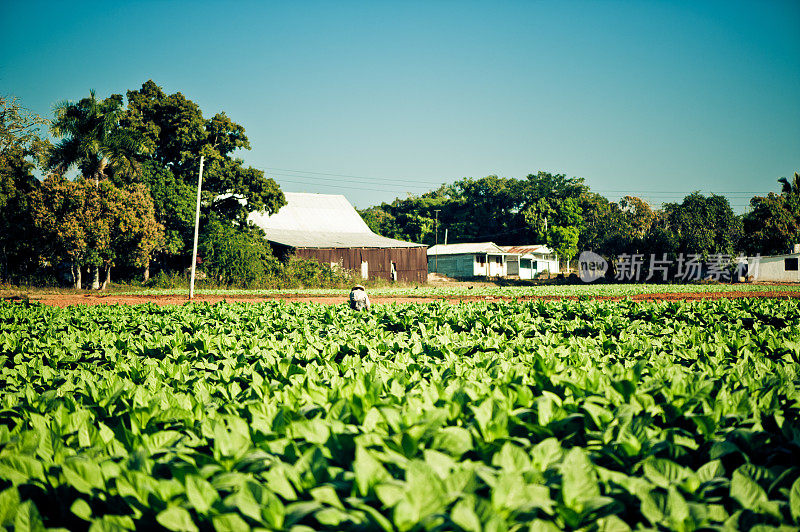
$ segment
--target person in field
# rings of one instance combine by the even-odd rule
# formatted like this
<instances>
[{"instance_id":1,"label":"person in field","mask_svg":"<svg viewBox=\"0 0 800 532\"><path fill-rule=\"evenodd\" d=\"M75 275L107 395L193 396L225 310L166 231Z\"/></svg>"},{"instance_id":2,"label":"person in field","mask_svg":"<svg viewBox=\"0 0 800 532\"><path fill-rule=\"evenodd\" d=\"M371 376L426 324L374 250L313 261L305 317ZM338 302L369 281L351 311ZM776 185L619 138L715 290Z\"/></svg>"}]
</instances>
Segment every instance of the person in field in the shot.
<instances>
[{"instance_id":1,"label":"person in field","mask_svg":"<svg viewBox=\"0 0 800 532\"><path fill-rule=\"evenodd\" d=\"M356 285L351 290L349 297L349 303L351 308L356 311L367 310L370 308L370 301L365 288L361 285Z\"/></svg>"}]
</instances>

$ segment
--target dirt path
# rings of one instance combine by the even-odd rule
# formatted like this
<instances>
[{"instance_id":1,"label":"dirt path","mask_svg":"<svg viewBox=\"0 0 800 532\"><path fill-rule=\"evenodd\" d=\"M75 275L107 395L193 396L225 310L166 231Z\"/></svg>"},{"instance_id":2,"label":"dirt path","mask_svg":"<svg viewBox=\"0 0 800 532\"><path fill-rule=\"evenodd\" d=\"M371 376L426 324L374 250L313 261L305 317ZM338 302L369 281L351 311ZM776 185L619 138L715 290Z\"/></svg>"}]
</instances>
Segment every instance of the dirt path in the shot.
<instances>
[{"instance_id":1,"label":"dirt path","mask_svg":"<svg viewBox=\"0 0 800 532\"><path fill-rule=\"evenodd\" d=\"M29 299L47 305L62 307L74 305L136 305L150 303L161 305L181 305L188 302L187 296L177 295L133 295L62 294L58 295L31 295ZM796 292L761 291L754 292L663 293L655 293L621 297L593 297L598 300L620 300L629 298L633 300L656 301L755 298L800 299L800 289ZM341 296L313 296L289 293L269 296L258 296L236 295L227 296L213 295L199 295L194 298L193 303L243 302L256 303L275 300L282 300L290 302L316 303L332 305L346 303L348 294L344 291ZM581 299L576 296L535 296L513 297L491 296L466 296L408 297L374 296L370 299L376 304L409 303L427 303L435 301L445 301L451 303L474 301L546 300ZM19 300L19 298L6 298L6 300Z\"/></svg>"}]
</instances>

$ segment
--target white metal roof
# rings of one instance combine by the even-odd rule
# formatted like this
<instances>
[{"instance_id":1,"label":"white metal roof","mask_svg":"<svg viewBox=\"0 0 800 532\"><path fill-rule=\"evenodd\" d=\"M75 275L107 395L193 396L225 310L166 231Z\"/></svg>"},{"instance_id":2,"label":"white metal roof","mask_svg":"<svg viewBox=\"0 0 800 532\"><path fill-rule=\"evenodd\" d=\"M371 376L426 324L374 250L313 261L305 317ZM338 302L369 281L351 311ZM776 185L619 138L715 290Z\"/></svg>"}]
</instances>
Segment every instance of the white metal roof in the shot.
<instances>
[{"instance_id":1,"label":"white metal roof","mask_svg":"<svg viewBox=\"0 0 800 532\"><path fill-rule=\"evenodd\" d=\"M284 192L287 203L276 213L271 215L261 212L252 212L247 219L265 231L268 241L296 248L365 247L369 248L404 247L423 247L419 244L383 237L372 232L355 209L343 195Z\"/></svg>"},{"instance_id":2,"label":"white metal roof","mask_svg":"<svg viewBox=\"0 0 800 532\"><path fill-rule=\"evenodd\" d=\"M481 254L504 255L510 254L492 242L485 242L481 243L473 243L438 245L428 248L427 255L444 255L467 254Z\"/></svg>"}]
</instances>

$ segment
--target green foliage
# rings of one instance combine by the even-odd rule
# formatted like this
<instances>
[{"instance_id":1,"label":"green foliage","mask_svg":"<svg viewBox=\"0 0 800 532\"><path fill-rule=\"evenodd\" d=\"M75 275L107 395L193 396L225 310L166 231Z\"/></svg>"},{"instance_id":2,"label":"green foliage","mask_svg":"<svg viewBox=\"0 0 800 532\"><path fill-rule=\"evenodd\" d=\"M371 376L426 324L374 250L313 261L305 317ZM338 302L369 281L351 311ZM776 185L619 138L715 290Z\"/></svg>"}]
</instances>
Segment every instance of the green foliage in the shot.
<instances>
[{"instance_id":1,"label":"green foliage","mask_svg":"<svg viewBox=\"0 0 800 532\"><path fill-rule=\"evenodd\" d=\"M188 288L189 285L189 281L186 275L181 271L173 271L159 270L156 274L150 277L144 285L151 288L168 289Z\"/></svg>"},{"instance_id":2,"label":"green foliage","mask_svg":"<svg viewBox=\"0 0 800 532\"><path fill-rule=\"evenodd\" d=\"M288 288L345 286L352 281L348 272L335 271L329 266L313 260L303 259L292 255L282 262L275 257L263 237L263 232L252 226L242 229L212 215L204 226L204 230L199 244L199 255L202 259L201 269L211 278L213 284L225 286L252 287L271 287Z\"/></svg>"},{"instance_id":3,"label":"green foliage","mask_svg":"<svg viewBox=\"0 0 800 532\"><path fill-rule=\"evenodd\" d=\"M44 157L50 145L43 137L42 128L48 124L47 120L24 109L16 98L0 95L0 280L7 281L16 274L29 274L34 271L38 265L38 256L42 244L33 231L33 223L30 216L29 199L30 194L38 184L34 174L35 165ZM19 238L19 235L28 235L28 238Z\"/></svg>"},{"instance_id":4,"label":"green foliage","mask_svg":"<svg viewBox=\"0 0 800 532\"><path fill-rule=\"evenodd\" d=\"M329 265L320 263L314 260L300 258L295 256L290 256L281 266L280 273L276 275L271 284L275 286L286 288L319 287L349 287L352 283L352 277L349 272L332 269Z\"/></svg>"},{"instance_id":5,"label":"green foliage","mask_svg":"<svg viewBox=\"0 0 800 532\"><path fill-rule=\"evenodd\" d=\"M243 230L212 215L203 226L203 233L197 250L203 261L202 266L205 273L224 285L252 286L262 281L277 268L277 259L273 257L261 234L253 229Z\"/></svg>"},{"instance_id":6,"label":"green foliage","mask_svg":"<svg viewBox=\"0 0 800 532\"><path fill-rule=\"evenodd\" d=\"M44 254L53 261L64 261L72 264L76 287L80 289L80 275L75 272L85 265L110 267L117 263L127 263L137 267L144 267L160 240L162 228L155 220L152 199L143 184L118 188L109 179L98 183L87 180L70 181L61 176L50 175L30 195L31 214L35 228L49 245Z\"/></svg>"},{"instance_id":7,"label":"green foliage","mask_svg":"<svg viewBox=\"0 0 800 532\"><path fill-rule=\"evenodd\" d=\"M244 304L51 308L0 302L0 526L7 528L125 529L412 530L663 530L796 528L800 523L800 472L790 458L798 454L800 362L800 303L796 300L741 299L682 303L528 301L509 303L375 305L369 313L353 313L346 305Z\"/></svg>"},{"instance_id":8,"label":"green foliage","mask_svg":"<svg viewBox=\"0 0 800 532\"><path fill-rule=\"evenodd\" d=\"M151 175L167 177L165 187L185 198L184 188L172 184L170 179L162 173L166 170L187 187L196 187L200 156L205 156L204 177L204 203L209 211L223 218L243 224L249 211L257 210L275 213L286 201L275 180L265 177L263 171L243 166L243 160L232 157L235 150L251 148L242 125L234 123L223 112L205 120L199 106L179 92L168 95L150 79L141 89L127 92L128 105L122 121L123 127L141 137L150 154L150 159L155 169ZM169 225L180 225L184 210L182 201L177 204L174 213L164 213L175 221Z\"/></svg>"},{"instance_id":9,"label":"green foliage","mask_svg":"<svg viewBox=\"0 0 800 532\"><path fill-rule=\"evenodd\" d=\"M55 137L61 139L50 151L47 167L63 176L71 167L77 167L83 177L97 182L113 175L130 179L138 173L140 162L144 149L140 136L135 132L119 127L123 112L122 95L115 94L103 100L98 100L93 89L89 96L77 102L62 102L56 106L56 118L51 125L51 131Z\"/></svg>"},{"instance_id":10,"label":"green foliage","mask_svg":"<svg viewBox=\"0 0 800 532\"><path fill-rule=\"evenodd\" d=\"M394 238L398 238L400 231L394 216L386 210L387 205L385 204L382 206L371 207L358 212L371 230L377 234Z\"/></svg>"},{"instance_id":11,"label":"green foliage","mask_svg":"<svg viewBox=\"0 0 800 532\"><path fill-rule=\"evenodd\" d=\"M514 286L487 284L471 286L462 283L454 286L437 285L403 286L385 281L385 284L369 284L369 295L391 296L409 298L473 297L477 296L493 298L560 298L585 300L597 298L626 298L648 294L717 294L744 293L754 297L764 296L765 285L745 283L719 284L715 283L665 284L632 283L618 284L565 284L549 282L539 284ZM242 295L249 296L286 295L287 291L279 288L263 288L250 290L227 288L212 288L199 291L209 295ZM291 292L311 296L339 296L343 292L338 288L307 288L294 290ZM789 297L800 295L800 291L797 286L790 284L780 284L767 287L769 292ZM139 291L119 292L119 295L159 295L184 294L188 291L147 290Z\"/></svg>"},{"instance_id":12,"label":"green foliage","mask_svg":"<svg viewBox=\"0 0 800 532\"><path fill-rule=\"evenodd\" d=\"M782 190L781 194L771 193L764 197L756 196L750 200L751 210L743 216L744 234L742 241L742 247L749 253L754 254L758 253L766 255L773 254L781 254L792 251L794 244L800 243L800 174L795 173L793 181L781 177Z\"/></svg>"},{"instance_id":13,"label":"green foliage","mask_svg":"<svg viewBox=\"0 0 800 532\"><path fill-rule=\"evenodd\" d=\"M713 194L708 198L699 193L693 193L685 198L680 204L665 204L665 215L668 230L676 236L677 246L676 252L685 253L696 253L705 256L712 254L735 254L738 243L742 235L742 221L733 212L726 197Z\"/></svg>"},{"instance_id":14,"label":"green foliage","mask_svg":"<svg viewBox=\"0 0 800 532\"><path fill-rule=\"evenodd\" d=\"M164 228L164 236L159 251L169 255L184 255L190 253L194 226L194 217L196 205L196 188L177 178L169 169L159 166L155 161L145 161L142 167L141 181L148 187L153 200L155 218Z\"/></svg>"},{"instance_id":15,"label":"green foliage","mask_svg":"<svg viewBox=\"0 0 800 532\"><path fill-rule=\"evenodd\" d=\"M544 242L549 233L544 230L545 219L549 217L549 224L580 227L582 222L578 197L587 190L582 179L568 178L564 175L539 172L523 179L503 178L493 175L478 179L466 178L428 193L384 204L361 211L362 217L373 230L384 236L415 241L431 245L436 241L436 210L440 211L438 217L439 243L443 242L443 231L447 227L450 242L492 241L502 245L538 240Z\"/></svg>"},{"instance_id":16,"label":"green foliage","mask_svg":"<svg viewBox=\"0 0 800 532\"><path fill-rule=\"evenodd\" d=\"M577 246L578 240L578 229L573 226L554 226L549 231L547 240L550 247L558 257L568 261L577 254L578 250Z\"/></svg>"}]
</instances>

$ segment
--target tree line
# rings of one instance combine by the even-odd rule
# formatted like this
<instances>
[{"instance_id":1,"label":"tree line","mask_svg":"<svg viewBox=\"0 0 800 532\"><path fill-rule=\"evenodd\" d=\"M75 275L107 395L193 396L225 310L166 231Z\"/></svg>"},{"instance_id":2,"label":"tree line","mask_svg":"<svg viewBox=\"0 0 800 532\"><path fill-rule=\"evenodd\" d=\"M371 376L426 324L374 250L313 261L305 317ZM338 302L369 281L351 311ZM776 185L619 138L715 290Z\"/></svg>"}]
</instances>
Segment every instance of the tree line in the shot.
<instances>
[{"instance_id":1,"label":"tree line","mask_svg":"<svg viewBox=\"0 0 800 532\"><path fill-rule=\"evenodd\" d=\"M221 112L207 119L198 105L179 92L169 94L150 79L139 88L101 99L92 91L80 101L57 103L52 120L28 112L16 98L0 96L0 281L51 284L66 280L74 287L102 288L110 282L112 269L118 278L147 280L153 267L162 272L182 272L190 262L199 159L205 157L200 248L203 270L222 284L253 285L268 279L294 279L304 283L340 282L325 266L296 259L277 261L258 228L246 223L248 211L277 212L286 201L277 183L259 170L245 165L235 154L251 147L244 128ZM582 178L540 172L521 178L465 178L421 195L400 199L359 211L369 226L383 236L430 244L443 241L445 228L451 242L493 241L499 244L547 243L563 259L588 249L611 258L623 253L774 254L789 251L800 239L800 176L779 179L782 191L750 199L751 211L737 217L724 196L693 194L655 210L639 197L626 196L616 203L590 190Z\"/></svg>"},{"instance_id":2,"label":"tree line","mask_svg":"<svg viewBox=\"0 0 800 532\"><path fill-rule=\"evenodd\" d=\"M478 179L465 178L419 196L412 196L364 209L360 213L372 230L384 236L429 244L443 243L446 228L449 243L492 241L500 245L547 244L561 259L570 259L580 251L592 251L610 258L632 253L663 254L734 255L738 253L767 255L791 252L793 244L800 243L800 176L796 172L792 179L780 178L781 192L751 198L749 211L741 216L734 213L727 198L721 195L692 193L679 202L665 204L657 210L639 197L629 195L616 202L590 190L582 178L569 178L565 175L539 172L522 178L503 178L494 175Z\"/></svg>"},{"instance_id":3,"label":"tree line","mask_svg":"<svg viewBox=\"0 0 800 532\"><path fill-rule=\"evenodd\" d=\"M109 281L112 267L122 276L132 277L138 271L146 281L154 261L159 269L184 269L188 264L192 245L199 159L205 157L201 205L204 233L201 239L202 254L213 259L203 267L224 277L231 261L245 262L250 276L253 269L269 263L269 249L258 231L246 223L247 212L256 209L275 213L286 201L276 182L234 155L237 149L251 149L244 128L222 112L205 119L199 106L179 92L170 95L150 79L138 89L100 99L92 92L80 101L57 103L52 121L26 111L17 98L0 96L0 277L5 281L53 282L54 277L68 275L72 286L98 288ZM231 249L232 240L242 245ZM91 278L84 284L83 272Z\"/></svg>"}]
</instances>

